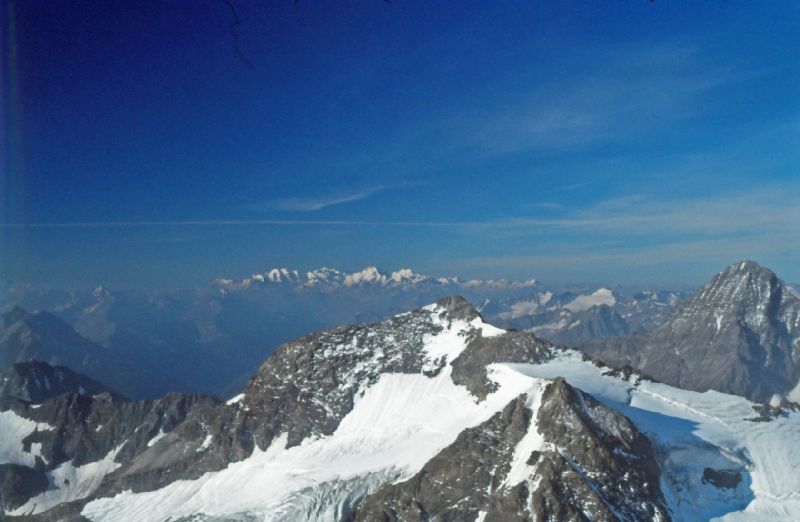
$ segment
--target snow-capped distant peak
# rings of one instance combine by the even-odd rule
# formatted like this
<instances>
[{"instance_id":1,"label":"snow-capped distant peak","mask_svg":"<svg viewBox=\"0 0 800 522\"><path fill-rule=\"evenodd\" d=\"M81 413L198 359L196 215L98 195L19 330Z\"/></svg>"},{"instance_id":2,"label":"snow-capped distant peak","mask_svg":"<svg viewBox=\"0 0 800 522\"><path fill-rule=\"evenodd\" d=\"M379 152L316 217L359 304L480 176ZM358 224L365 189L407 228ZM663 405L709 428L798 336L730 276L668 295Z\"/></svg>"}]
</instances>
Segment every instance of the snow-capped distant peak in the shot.
<instances>
[{"instance_id":1,"label":"snow-capped distant peak","mask_svg":"<svg viewBox=\"0 0 800 522\"><path fill-rule=\"evenodd\" d=\"M334 284L338 284L342 278L342 273L338 270L326 267L322 267L306 273L306 286L315 286L323 284L329 285Z\"/></svg>"},{"instance_id":2,"label":"snow-capped distant peak","mask_svg":"<svg viewBox=\"0 0 800 522\"><path fill-rule=\"evenodd\" d=\"M350 273L327 267L323 267L302 273L297 270L286 268L274 268L262 273L256 273L236 282L226 278L217 278L212 282L223 292L243 290L256 285L260 287L265 284L282 284L308 288L347 288L368 285L391 288L401 288L412 285L425 284L462 287L466 289L527 289L540 285L536 279L516 281L501 279L473 279L464 281L456 277L439 277L435 278L415 272L410 268L401 268L388 274L382 273L374 266L367 266L361 270Z\"/></svg>"},{"instance_id":3,"label":"snow-capped distant peak","mask_svg":"<svg viewBox=\"0 0 800 522\"><path fill-rule=\"evenodd\" d=\"M410 268L404 268L399 270L392 273L389 278L392 282L398 284L405 283L409 283L414 284L426 280L428 277L423 275L414 273Z\"/></svg>"},{"instance_id":4,"label":"snow-capped distant peak","mask_svg":"<svg viewBox=\"0 0 800 522\"><path fill-rule=\"evenodd\" d=\"M587 310L595 306L603 305L614 306L616 303L616 299L612 291L607 288L601 288L589 295L580 295L564 307L571 311L575 312Z\"/></svg>"},{"instance_id":5,"label":"snow-capped distant peak","mask_svg":"<svg viewBox=\"0 0 800 522\"><path fill-rule=\"evenodd\" d=\"M299 274L297 270L290 270L286 268L273 268L266 273L266 278L270 281L275 283L288 282L295 282L299 281Z\"/></svg>"},{"instance_id":6,"label":"snow-capped distant peak","mask_svg":"<svg viewBox=\"0 0 800 522\"><path fill-rule=\"evenodd\" d=\"M345 286L352 286L365 283L376 283L383 284L387 281L387 277L379 272L377 268L373 266L369 266L360 271L349 274L345 276L344 283Z\"/></svg>"}]
</instances>

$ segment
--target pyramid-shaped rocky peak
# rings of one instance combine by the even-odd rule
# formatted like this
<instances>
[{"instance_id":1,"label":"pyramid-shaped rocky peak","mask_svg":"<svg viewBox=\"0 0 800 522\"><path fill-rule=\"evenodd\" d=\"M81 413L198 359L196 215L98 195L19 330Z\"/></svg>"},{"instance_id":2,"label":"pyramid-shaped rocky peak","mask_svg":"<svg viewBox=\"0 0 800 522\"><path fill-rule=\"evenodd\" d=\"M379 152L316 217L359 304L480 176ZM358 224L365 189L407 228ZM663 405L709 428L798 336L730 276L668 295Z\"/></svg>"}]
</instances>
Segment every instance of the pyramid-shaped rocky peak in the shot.
<instances>
[{"instance_id":1,"label":"pyramid-shaped rocky peak","mask_svg":"<svg viewBox=\"0 0 800 522\"><path fill-rule=\"evenodd\" d=\"M436 307L444 310L449 315L451 319L459 319L469 321L481 317L479 313L472 304L463 297L458 295L456 296L451 296L439 299L435 303Z\"/></svg>"},{"instance_id":2,"label":"pyramid-shaped rocky peak","mask_svg":"<svg viewBox=\"0 0 800 522\"><path fill-rule=\"evenodd\" d=\"M752 261L738 261L718 274L684 303L676 307L664 323L654 333L627 339L612 339L585 347L588 353L610 364L619 366L628 364L665 383L697 391L714 390L740 395L760 401L769 401L773 394L788 395L799 385L800 363L796 355L800 349L800 299L770 270Z\"/></svg>"}]
</instances>

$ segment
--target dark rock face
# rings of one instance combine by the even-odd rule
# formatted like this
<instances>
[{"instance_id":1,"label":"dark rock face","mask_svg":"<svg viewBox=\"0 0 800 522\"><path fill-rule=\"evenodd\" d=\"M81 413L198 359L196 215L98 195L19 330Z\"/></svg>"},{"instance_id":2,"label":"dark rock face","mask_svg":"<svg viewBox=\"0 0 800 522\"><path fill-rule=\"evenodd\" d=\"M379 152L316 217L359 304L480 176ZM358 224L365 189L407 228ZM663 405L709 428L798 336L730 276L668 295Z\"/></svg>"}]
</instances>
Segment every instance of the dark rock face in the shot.
<instances>
[{"instance_id":1,"label":"dark rock face","mask_svg":"<svg viewBox=\"0 0 800 522\"><path fill-rule=\"evenodd\" d=\"M131 401L87 378L63 368L50 366L43 363L27 363L7 369L3 375L11 375L18 386L8 386L7 391L17 394L46 392L47 386L31 386L26 379L48 377L51 383L49 392L55 392L59 386L70 390L77 384L79 392L62 393L36 405L12 396L3 396L0 400L0 411L12 410L16 415L35 422L49 425L52 429L37 429L20 441L24 451L30 452L34 444L38 445L39 454L33 467L20 466L11 464L0 466L0 491L6 511L22 506L31 498L49 487L48 472L67 462L76 467L101 460L113 453L115 462L124 463L147 451L154 438L172 431L189 417L202 411L213 410L219 403L218 399L197 395L171 394L161 399L150 401ZM101 391L92 396L88 390Z\"/></svg>"},{"instance_id":2,"label":"dark rock face","mask_svg":"<svg viewBox=\"0 0 800 522\"><path fill-rule=\"evenodd\" d=\"M785 395L796 386L800 377L800 299L769 270L748 260L730 266L688 300L674 309L664 324L652 333L624 338L617 338L581 347L585 352L613 366L630 365L664 383L696 391L714 390L739 395L756 401L768 401L774 393Z\"/></svg>"},{"instance_id":3,"label":"dark rock face","mask_svg":"<svg viewBox=\"0 0 800 522\"><path fill-rule=\"evenodd\" d=\"M717 470L710 468L705 468L703 473L702 482L711 484L718 488L727 489L735 489L742 480L741 472L737 470Z\"/></svg>"},{"instance_id":4,"label":"dark rock face","mask_svg":"<svg viewBox=\"0 0 800 522\"><path fill-rule=\"evenodd\" d=\"M129 401L107 392L93 396L70 393L61 395L34 408L25 403L18 402L10 405L17 414L28 419L53 426L52 430L35 431L22 441L25 446L35 443L41 443L41 454L48 464L46 469L51 469L64 462L70 461L77 466L102 459L110 452L121 445L115 460L119 462L127 461L147 449L147 443L161 432L169 432L184 420L193 410L209 409L218 404L218 400L205 396L173 394L154 401Z\"/></svg>"},{"instance_id":5,"label":"dark rock face","mask_svg":"<svg viewBox=\"0 0 800 522\"><path fill-rule=\"evenodd\" d=\"M630 334L630 327L620 313L607 305L599 305L588 310L575 313L576 318L572 327L564 330L555 335L551 336L551 340L567 345L576 346L587 341L605 338L613 336L626 336Z\"/></svg>"},{"instance_id":6,"label":"dark rock face","mask_svg":"<svg viewBox=\"0 0 800 522\"><path fill-rule=\"evenodd\" d=\"M52 366L48 364L36 361L29 361L11 365L0 372L0 398L14 398L33 403L39 403L56 396L66 393L74 393L82 395L94 395L104 392L112 392L109 388L91 379L62 366Z\"/></svg>"},{"instance_id":7,"label":"dark rock face","mask_svg":"<svg viewBox=\"0 0 800 522\"><path fill-rule=\"evenodd\" d=\"M536 428L531 427L532 413L525 405L526 397L522 396L513 401L501 412L479 426L465 430L454 443L428 462L419 473L405 482L387 485L365 499L355 513L355 521L475 520L481 514L487 520L518 521L608 520L670 520L669 514L659 487L660 472L648 439L626 418L571 387L561 378L545 387L536 420ZM531 469L528 479L516 484L505 484L516 448L529 429L537 429L546 442L545 450L533 452L526 460Z\"/></svg>"},{"instance_id":8,"label":"dark rock face","mask_svg":"<svg viewBox=\"0 0 800 522\"><path fill-rule=\"evenodd\" d=\"M25 504L29 498L45 491L48 487L49 483L46 475L42 470L14 464L0 464L0 508L4 511L11 511Z\"/></svg>"}]
</instances>

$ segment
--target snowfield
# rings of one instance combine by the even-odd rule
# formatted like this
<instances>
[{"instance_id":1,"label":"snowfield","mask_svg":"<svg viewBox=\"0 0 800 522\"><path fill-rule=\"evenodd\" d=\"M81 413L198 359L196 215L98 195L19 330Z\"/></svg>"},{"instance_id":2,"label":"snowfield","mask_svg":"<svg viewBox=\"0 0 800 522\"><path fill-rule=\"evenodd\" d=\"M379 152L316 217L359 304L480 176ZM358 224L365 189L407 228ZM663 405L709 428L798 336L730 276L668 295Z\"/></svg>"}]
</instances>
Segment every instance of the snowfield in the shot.
<instances>
[{"instance_id":1,"label":"snowfield","mask_svg":"<svg viewBox=\"0 0 800 522\"><path fill-rule=\"evenodd\" d=\"M375 384L368 387L331 437L305 440L300 446L286 448L286 436L276 439L266 451L257 450L246 460L232 464L222 471L208 473L197 480L176 482L158 491L136 494L126 492L111 498L95 500L85 507L83 515L93 520L104 521L120 520L161 521L201 513L209 517L238 514L252 516L260 520L336 520L363 496L385 483L409 478L440 451L453 442L464 429L484 422L525 391L541 394L541 381L501 365L493 368L492 377L503 386L480 403L462 386L454 385L451 376L451 368L448 364L438 376L430 378L422 374L383 374ZM443 357L450 363L465 347L465 336L459 334L470 328L481 329L484 336L500 335L503 331L480 322L454 321L438 334L426 337L425 350L431 360Z\"/></svg>"},{"instance_id":2,"label":"snowfield","mask_svg":"<svg viewBox=\"0 0 800 522\"><path fill-rule=\"evenodd\" d=\"M22 440L35 431L53 430L51 426L21 417L11 410L0 412L0 464L17 464L32 467L35 463L36 456L40 456L40 444L31 444L31 452L24 451Z\"/></svg>"},{"instance_id":3,"label":"snowfield","mask_svg":"<svg viewBox=\"0 0 800 522\"><path fill-rule=\"evenodd\" d=\"M493 364L489 375L501 386L480 403L464 387L453 384L449 365L433 379L420 374L384 374L366 390L332 436L307 440L298 446L286 449L286 435L276 439L266 451L258 450L245 460L190 481L177 481L158 491L137 494L127 491L112 498L94 500L85 506L83 516L96 521L134 520L155 521L200 515L207 517L251 517L256 520L305 520L334 521L348 514L359 499L386 483L408 479L441 450L453 442L462 430L482 423L523 392L528 394L528 407L536 413L545 383L559 376L630 418L653 441L662 469L662 487L675 520L743 520L800 521L800 413L787 413L768 422L753 422L757 414L746 399L714 392L699 393L676 389L666 385L604 374L605 370L583 360L578 352L568 351L546 364ZM464 337L457 334L467 325L459 324L426 339L426 351L432 359L446 357L449 363L464 349ZM536 483L523 457L544 443L534 424L516 448L507 487L525 480ZM736 487L719 488L704 479L705 468L740 474ZM496 335L502 332L475 324L469 327L483 327L485 334Z\"/></svg>"},{"instance_id":4,"label":"snowfield","mask_svg":"<svg viewBox=\"0 0 800 522\"><path fill-rule=\"evenodd\" d=\"M637 386L623 379L603 374L604 370L584 361L577 352L566 352L562 357L542 365L508 365L514 370L529 376L548 379L563 375L568 382L629 417L655 444L661 461L663 489L676 520L719 520L796 521L800 519L800 413L787 413L768 422L755 422L751 420L757 416L752 403L743 398L712 391L701 393L678 389L667 385L645 381ZM705 467L721 470L736 470L742 473L742 482L734 489L719 489L702 481Z\"/></svg>"}]
</instances>

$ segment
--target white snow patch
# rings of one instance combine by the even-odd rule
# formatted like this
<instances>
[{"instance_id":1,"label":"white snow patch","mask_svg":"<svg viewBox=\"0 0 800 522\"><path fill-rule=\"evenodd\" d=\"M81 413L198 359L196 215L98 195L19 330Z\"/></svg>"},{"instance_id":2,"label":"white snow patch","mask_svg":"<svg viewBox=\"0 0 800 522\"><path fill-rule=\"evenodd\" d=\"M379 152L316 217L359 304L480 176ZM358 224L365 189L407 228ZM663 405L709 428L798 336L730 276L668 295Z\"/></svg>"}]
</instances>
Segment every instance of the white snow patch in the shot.
<instances>
[{"instance_id":1,"label":"white snow patch","mask_svg":"<svg viewBox=\"0 0 800 522\"><path fill-rule=\"evenodd\" d=\"M31 452L24 451L22 440L36 430L43 431L54 429L47 424L36 422L18 415L12 410L0 411L0 464L16 464L30 466L35 465L35 458L41 448L41 444L31 445Z\"/></svg>"},{"instance_id":2,"label":"white snow patch","mask_svg":"<svg viewBox=\"0 0 800 522\"><path fill-rule=\"evenodd\" d=\"M480 330L482 337L487 338L496 337L507 333L506 330L499 328L484 322L480 318L476 318L469 324L474 328Z\"/></svg>"},{"instance_id":3,"label":"white snow patch","mask_svg":"<svg viewBox=\"0 0 800 522\"><path fill-rule=\"evenodd\" d=\"M153 438L148 441L147 445L148 447L152 447L154 445L161 439L166 435L162 426L159 430L159 431Z\"/></svg>"},{"instance_id":4,"label":"white snow patch","mask_svg":"<svg viewBox=\"0 0 800 522\"><path fill-rule=\"evenodd\" d=\"M240 402L244 399L245 395L244 393L241 393L226 401L226 405L232 405Z\"/></svg>"},{"instance_id":5,"label":"white snow patch","mask_svg":"<svg viewBox=\"0 0 800 522\"><path fill-rule=\"evenodd\" d=\"M527 330L535 333L539 332L558 331L564 329L568 323L568 319L565 317L563 317L557 321L555 321L541 325L530 328Z\"/></svg>"},{"instance_id":6,"label":"white snow patch","mask_svg":"<svg viewBox=\"0 0 800 522\"><path fill-rule=\"evenodd\" d=\"M565 308L573 312L588 310L594 306L604 305L613 306L616 304L616 299L612 291L606 288L601 288L589 295L581 295L576 298L565 306Z\"/></svg>"},{"instance_id":7,"label":"white snow patch","mask_svg":"<svg viewBox=\"0 0 800 522\"><path fill-rule=\"evenodd\" d=\"M101 460L76 467L70 462L63 463L47 474L50 482L50 489L28 500L24 505L9 513L16 516L40 513L49 509L58 504L84 498L92 494L97 488L107 474L118 468L121 464L115 462L114 458L122 447L122 444L109 453Z\"/></svg>"},{"instance_id":8,"label":"white snow patch","mask_svg":"<svg viewBox=\"0 0 800 522\"><path fill-rule=\"evenodd\" d=\"M212 434L208 434L201 445L196 451L199 452L203 451L211 446L211 445L213 441L213 436Z\"/></svg>"},{"instance_id":9,"label":"white snow patch","mask_svg":"<svg viewBox=\"0 0 800 522\"><path fill-rule=\"evenodd\" d=\"M434 370L437 366L435 362L443 358L449 363L453 361L466 348L465 335L470 326L466 321L460 320L449 322L443 319L437 314L432 314L434 323L443 328L443 330L435 334L426 334L423 338L423 349L430 361L427 365L425 369Z\"/></svg>"},{"instance_id":10,"label":"white snow patch","mask_svg":"<svg viewBox=\"0 0 800 522\"><path fill-rule=\"evenodd\" d=\"M527 301L523 301L517 302L511 305L511 313L510 317L514 319L522 317L536 313L539 309L540 303L535 300L531 300Z\"/></svg>"},{"instance_id":11,"label":"white snow patch","mask_svg":"<svg viewBox=\"0 0 800 522\"><path fill-rule=\"evenodd\" d=\"M531 479L534 470L533 466L527 463L533 451L540 451L544 449L546 444L543 436L539 433L536 421L538 409L541 404L542 394L549 381L536 379L528 394L526 406L532 413L530 424L526 433L516 446L509 471L503 482L502 487L512 487L524 481Z\"/></svg>"}]
</instances>

